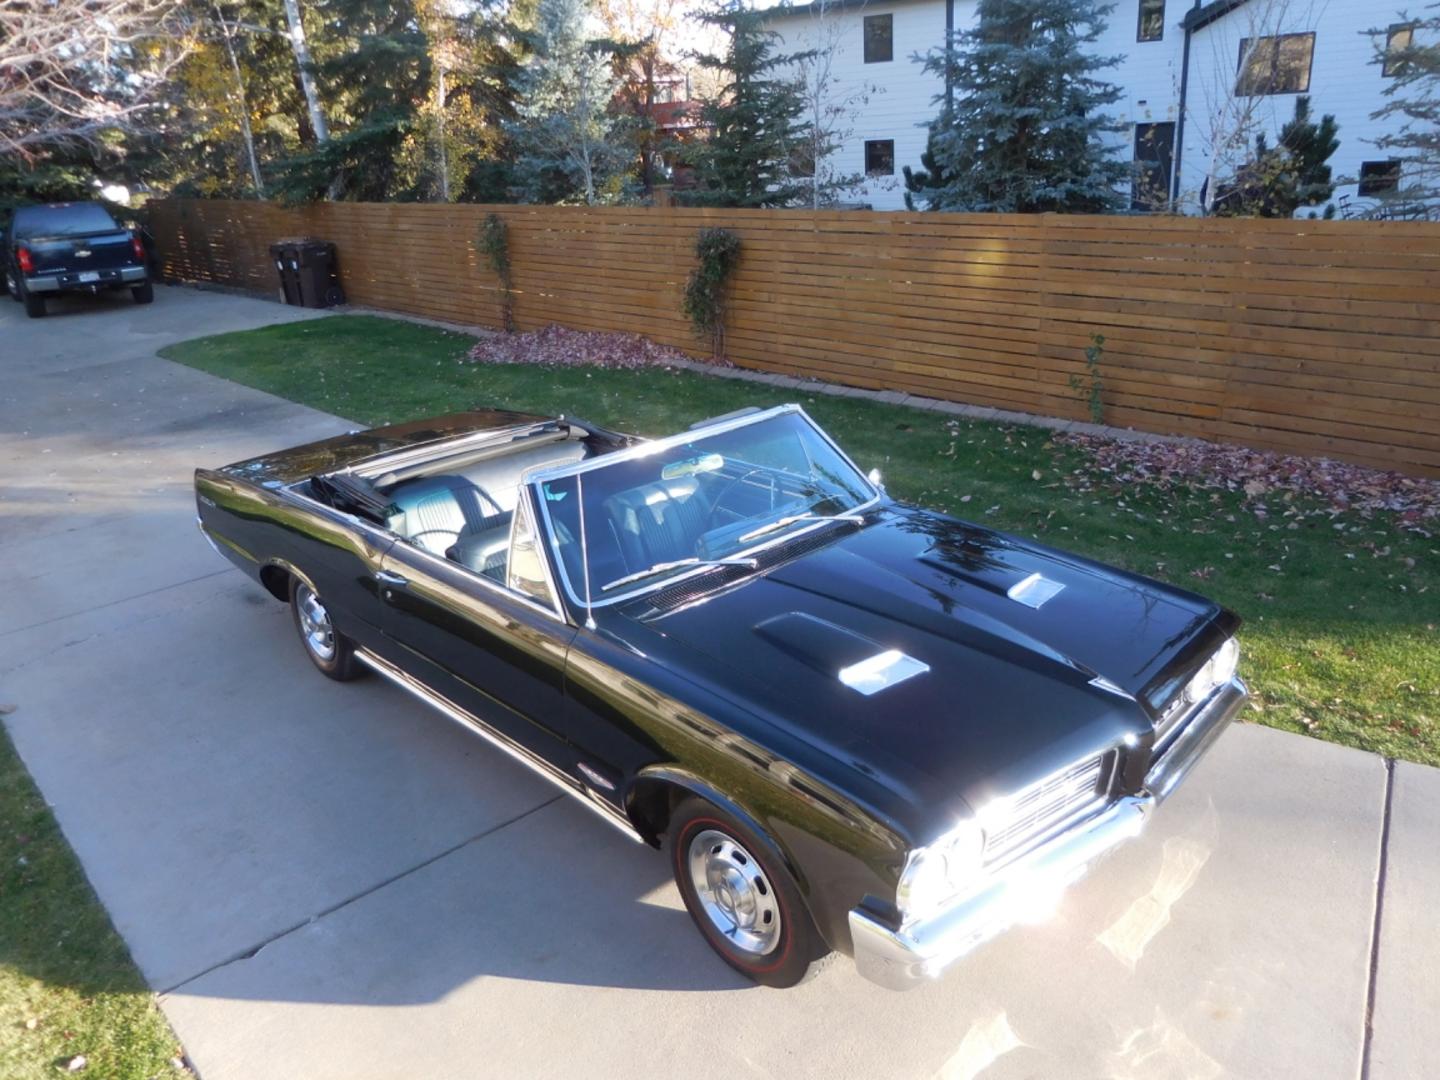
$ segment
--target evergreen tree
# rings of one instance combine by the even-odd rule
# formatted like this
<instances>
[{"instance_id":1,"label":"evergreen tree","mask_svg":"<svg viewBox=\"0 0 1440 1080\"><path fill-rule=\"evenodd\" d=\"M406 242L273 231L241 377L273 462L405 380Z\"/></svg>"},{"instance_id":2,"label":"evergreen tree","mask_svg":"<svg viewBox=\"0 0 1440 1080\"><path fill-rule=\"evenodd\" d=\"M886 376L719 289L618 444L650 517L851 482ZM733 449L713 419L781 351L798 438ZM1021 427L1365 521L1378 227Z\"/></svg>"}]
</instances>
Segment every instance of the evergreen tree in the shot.
<instances>
[{"instance_id":1,"label":"evergreen tree","mask_svg":"<svg viewBox=\"0 0 1440 1080\"><path fill-rule=\"evenodd\" d=\"M1309 96L1296 98L1294 115L1281 130L1277 146L1271 148L1264 133L1256 134L1254 156L1238 171L1233 183L1220 187L1213 205L1213 213L1218 216L1254 216L1288 218L1300 207L1317 205L1328 200L1334 189L1330 165L1326 163L1339 146L1338 127L1334 115L1324 115L1318 123L1311 119Z\"/></svg>"},{"instance_id":2,"label":"evergreen tree","mask_svg":"<svg viewBox=\"0 0 1440 1080\"><path fill-rule=\"evenodd\" d=\"M807 138L808 127L801 119L805 107L799 84L789 67L809 55L805 53L784 55L775 53L776 35L765 28L765 17L739 0L718 0L697 18L728 33L725 55L695 54L695 62L717 75L718 92L703 102L699 120L710 134L691 151L699 187L686 198L701 205L736 207L776 207L796 203L809 193L810 186L793 176L792 160Z\"/></svg>"},{"instance_id":3,"label":"evergreen tree","mask_svg":"<svg viewBox=\"0 0 1440 1080\"><path fill-rule=\"evenodd\" d=\"M1117 187L1129 177L1130 166L1114 159L1115 145L1104 138L1121 127L1098 111L1119 99L1121 90L1096 78L1098 72L1116 66L1122 57L1101 57L1086 51L1101 35L1112 6L1088 0L979 0L975 28L955 33L948 47L934 51L924 61L925 70L942 78L949 92L936 98L943 108L933 128L932 158L947 180L928 195L930 209L994 212L1099 212L1116 208L1122 199Z\"/></svg>"},{"instance_id":4,"label":"evergreen tree","mask_svg":"<svg viewBox=\"0 0 1440 1080\"><path fill-rule=\"evenodd\" d=\"M613 48L609 42L589 37L585 27L591 12L587 0L540 0L530 41L533 51L517 77L517 116L508 127L516 153L516 174L523 196L530 201L556 202L579 198L590 204L618 194L631 160L631 150L623 119L610 110L620 82L614 72Z\"/></svg>"},{"instance_id":5,"label":"evergreen tree","mask_svg":"<svg viewBox=\"0 0 1440 1080\"><path fill-rule=\"evenodd\" d=\"M936 129L945 130L948 126L946 115L942 112L941 118L929 125L926 149L921 153L921 170L914 170L908 165L902 168L903 180L905 187L904 198L906 209L912 211L916 210L916 195L930 201L936 192L945 188L950 181L950 177L936 159L935 152Z\"/></svg>"}]
</instances>

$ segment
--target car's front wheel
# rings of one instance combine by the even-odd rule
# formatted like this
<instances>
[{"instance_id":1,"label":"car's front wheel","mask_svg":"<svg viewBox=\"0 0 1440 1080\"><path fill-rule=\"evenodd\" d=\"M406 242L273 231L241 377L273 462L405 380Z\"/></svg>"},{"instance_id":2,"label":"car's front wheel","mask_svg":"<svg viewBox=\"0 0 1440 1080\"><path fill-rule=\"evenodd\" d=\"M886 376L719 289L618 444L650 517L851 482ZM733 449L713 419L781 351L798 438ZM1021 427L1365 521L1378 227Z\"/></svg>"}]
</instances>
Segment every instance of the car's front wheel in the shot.
<instances>
[{"instance_id":1,"label":"car's front wheel","mask_svg":"<svg viewBox=\"0 0 1440 1080\"><path fill-rule=\"evenodd\" d=\"M333 626L330 614L320 597L310 586L292 576L290 586L290 604L295 625L308 657L321 672L333 679L344 682L357 677L365 670L355 658L353 643Z\"/></svg>"},{"instance_id":2,"label":"car's front wheel","mask_svg":"<svg viewBox=\"0 0 1440 1080\"><path fill-rule=\"evenodd\" d=\"M679 805L670 823L669 843L672 866L685 906L710 946L732 967L762 985L780 988L791 987L804 979L812 964L828 951L813 924L793 878L760 837L730 815L694 797Z\"/></svg>"}]
</instances>

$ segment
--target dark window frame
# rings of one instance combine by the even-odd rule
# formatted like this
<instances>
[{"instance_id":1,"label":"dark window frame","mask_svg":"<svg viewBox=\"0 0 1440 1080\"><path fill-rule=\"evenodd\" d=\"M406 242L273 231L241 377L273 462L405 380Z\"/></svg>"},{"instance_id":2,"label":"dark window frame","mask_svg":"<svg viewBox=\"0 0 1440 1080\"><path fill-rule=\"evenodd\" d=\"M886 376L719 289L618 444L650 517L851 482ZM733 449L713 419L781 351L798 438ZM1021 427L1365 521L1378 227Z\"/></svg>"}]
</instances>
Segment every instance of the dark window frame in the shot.
<instances>
[{"instance_id":1,"label":"dark window frame","mask_svg":"<svg viewBox=\"0 0 1440 1080\"><path fill-rule=\"evenodd\" d=\"M1153 212L1166 210L1170 203L1170 191L1174 168L1174 151L1176 123L1172 120L1133 124L1132 136L1133 173L1131 189L1131 210L1138 212ZM1141 175L1153 175L1158 183L1146 186ZM1149 151L1149 156L1141 157L1142 149ZM1167 136L1163 139L1158 137L1163 133ZM1163 147L1164 153L1157 152Z\"/></svg>"},{"instance_id":2,"label":"dark window frame","mask_svg":"<svg viewBox=\"0 0 1440 1080\"><path fill-rule=\"evenodd\" d=\"M864 141L864 156L865 176L872 177L895 176L895 139L870 139ZM876 169L871 167L872 147L877 147L888 146L888 155L889 165L888 169Z\"/></svg>"},{"instance_id":3,"label":"dark window frame","mask_svg":"<svg viewBox=\"0 0 1440 1080\"><path fill-rule=\"evenodd\" d=\"M1257 40L1261 42L1273 42L1273 49L1269 64L1271 85L1263 88L1254 88L1246 80L1246 50L1251 38L1242 38L1239 45L1235 93L1243 97L1276 96L1309 93L1313 72L1314 53L1317 35L1315 31L1300 32L1260 36ZM1308 39L1308 48L1303 80L1299 87L1292 89L1277 89L1273 86L1283 42L1292 39Z\"/></svg>"},{"instance_id":4,"label":"dark window frame","mask_svg":"<svg viewBox=\"0 0 1440 1080\"><path fill-rule=\"evenodd\" d=\"M894 62L894 38L893 13L862 16L863 62L866 64ZM872 39L870 28L872 24L879 26L882 19L885 30L885 56L872 55Z\"/></svg>"},{"instance_id":5,"label":"dark window frame","mask_svg":"<svg viewBox=\"0 0 1440 1080\"><path fill-rule=\"evenodd\" d=\"M1136 39L1137 43L1149 43L1163 41L1164 35L1165 0L1139 0L1137 7L1137 18ZM1158 2L1159 10L1159 17L1156 31L1151 35L1147 36L1145 32L1145 21L1147 3L1152 5Z\"/></svg>"},{"instance_id":6,"label":"dark window frame","mask_svg":"<svg viewBox=\"0 0 1440 1080\"><path fill-rule=\"evenodd\" d=\"M1396 77L1403 73L1404 61L1392 55L1394 43L1397 36L1401 34L1406 35L1405 49L1409 49L1413 43L1413 33L1417 25L1412 22L1392 24L1387 30L1385 50L1382 66L1382 77L1387 78Z\"/></svg>"},{"instance_id":7,"label":"dark window frame","mask_svg":"<svg viewBox=\"0 0 1440 1080\"><path fill-rule=\"evenodd\" d=\"M1398 159L1383 159L1362 162L1360 167L1357 193L1359 197L1370 198L1380 198L1399 190L1402 162ZM1367 170L1370 174L1367 178Z\"/></svg>"}]
</instances>

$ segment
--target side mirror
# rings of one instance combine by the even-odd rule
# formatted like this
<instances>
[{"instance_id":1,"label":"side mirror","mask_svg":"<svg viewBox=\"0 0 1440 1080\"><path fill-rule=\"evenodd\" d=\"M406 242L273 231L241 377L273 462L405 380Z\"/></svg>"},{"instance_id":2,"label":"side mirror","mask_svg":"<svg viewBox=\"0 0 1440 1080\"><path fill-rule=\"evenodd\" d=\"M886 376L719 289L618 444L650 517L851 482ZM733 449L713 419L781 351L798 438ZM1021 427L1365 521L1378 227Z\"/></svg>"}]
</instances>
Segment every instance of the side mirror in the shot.
<instances>
[{"instance_id":1,"label":"side mirror","mask_svg":"<svg viewBox=\"0 0 1440 1080\"><path fill-rule=\"evenodd\" d=\"M867 478L872 485L883 492L884 486L881 471L877 468L872 468L867 474Z\"/></svg>"}]
</instances>

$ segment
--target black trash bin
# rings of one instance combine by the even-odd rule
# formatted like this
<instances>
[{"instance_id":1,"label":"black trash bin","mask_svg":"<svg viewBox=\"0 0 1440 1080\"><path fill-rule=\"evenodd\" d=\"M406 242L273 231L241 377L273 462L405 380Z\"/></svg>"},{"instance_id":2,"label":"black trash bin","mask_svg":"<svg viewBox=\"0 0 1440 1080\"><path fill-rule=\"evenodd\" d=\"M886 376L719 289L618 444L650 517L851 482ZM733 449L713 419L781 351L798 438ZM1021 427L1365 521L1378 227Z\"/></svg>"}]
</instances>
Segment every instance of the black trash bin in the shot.
<instances>
[{"instance_id":1,"label":"black trash bin","mask_svg":"<svg viewBox=\"0 0 1440 1080\"><path fill-rule=\"evenodd\" d=\"M293 241L282 240L271 245L269 251L276 268L279 281L281 301L286 305L299 306L301 302L297 269L298 265L298 258Z\"/></svg>"},{"instance_id":2,"label":"black trash bin","mask_svg":"<svg viewBox=\"0 0 1440 1080\"><path fill-rule=\"evenodd\" d=\"M323 308L345 303L345 297L339 282L334 243L316 238L303 237L281 240L271 247L271 254L276 257L281 276L282 290L286 303L313 308Z\"/></svg>"}]
</instances>

